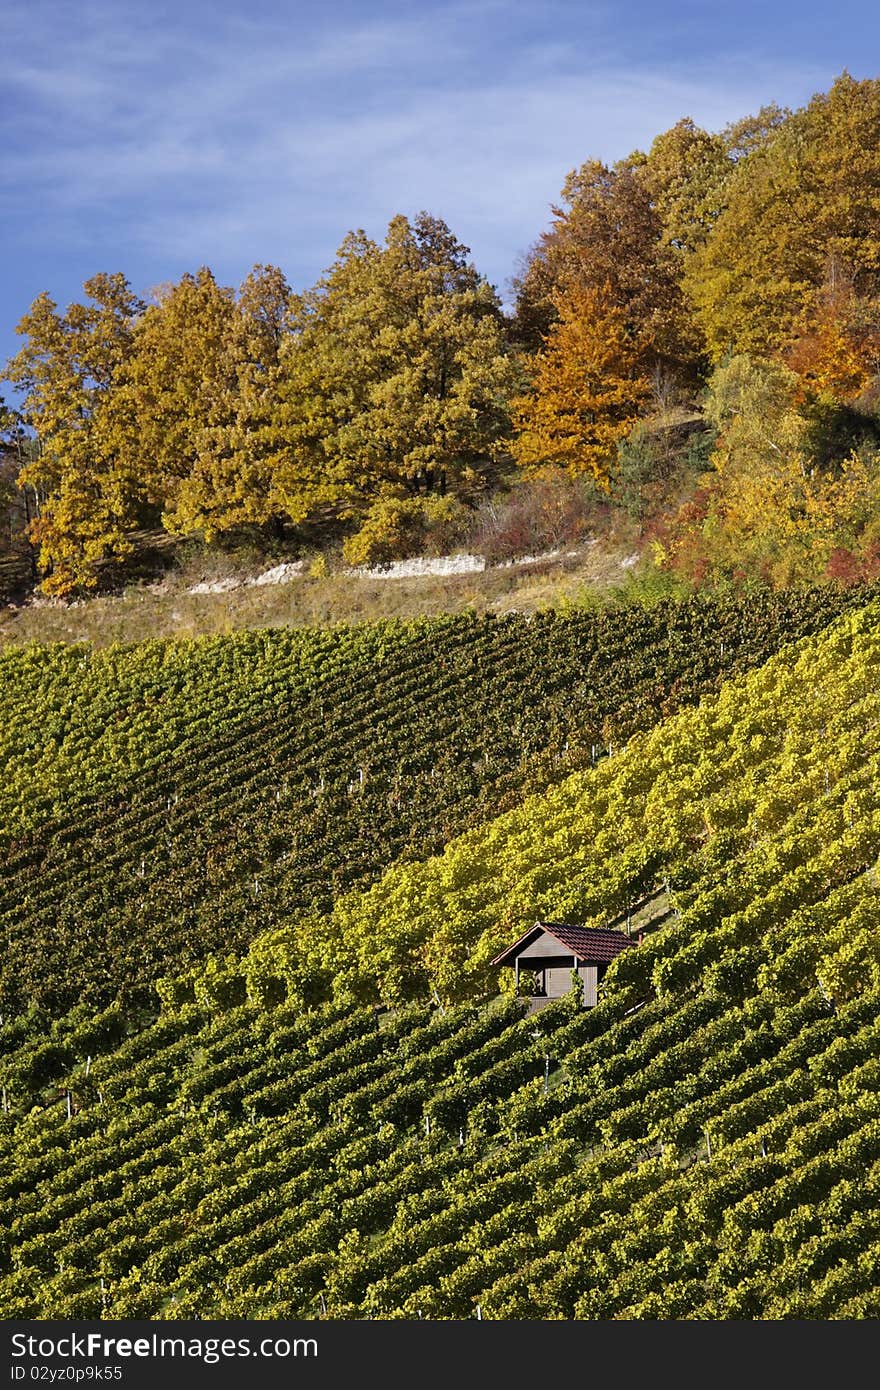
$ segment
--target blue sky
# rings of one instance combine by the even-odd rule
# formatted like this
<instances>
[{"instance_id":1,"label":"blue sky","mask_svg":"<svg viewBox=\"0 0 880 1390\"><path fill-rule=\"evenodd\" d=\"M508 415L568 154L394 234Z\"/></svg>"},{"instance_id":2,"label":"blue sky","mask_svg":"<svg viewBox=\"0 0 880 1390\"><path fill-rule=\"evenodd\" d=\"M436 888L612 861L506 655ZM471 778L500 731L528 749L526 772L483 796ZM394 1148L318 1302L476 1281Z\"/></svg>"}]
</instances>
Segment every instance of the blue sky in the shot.
<instances>
[{"instance_id":1,"label":"blue sky","mask_svg":"<svg viewBox=\"0 0 880 1390\"><path fill-rule=\"evenodd\" d=\"M519 256L542 229L566 172L590 156L613 159L642 146L684 114L713 129L770 101L800 106L845 68L859 77L880 75L880 7L868 0L695 2L607 4L584 0L423 0L419 3L357 3L353 0L177 0L6 0L3 10L4 58L2 191L4 243L0 281L0 362L19 345L13 327L38 292L48 290L62 305L79 296L82 280L99 270L123 270L139 293L207 263L223 282L237 285L255 262L279 263L297 289L314 282L348 229L360 226L379 238L392 214L427 209L445 218L504 296Z\"/></svg>"}]
</instances>

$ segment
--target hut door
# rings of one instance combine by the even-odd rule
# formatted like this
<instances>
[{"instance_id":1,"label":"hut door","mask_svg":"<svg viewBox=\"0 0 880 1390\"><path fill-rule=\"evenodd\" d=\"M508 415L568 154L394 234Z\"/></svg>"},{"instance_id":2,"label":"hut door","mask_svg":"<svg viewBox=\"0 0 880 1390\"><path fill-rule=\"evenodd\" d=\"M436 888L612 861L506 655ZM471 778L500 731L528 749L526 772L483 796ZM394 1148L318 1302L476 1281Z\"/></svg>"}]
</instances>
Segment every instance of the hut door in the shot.
<instances>
[{"instance_id":1,"label":"hut door","mask_svg":"<svg viewBox=\"0 0 880 1390\"><path fill-rule=\"evenodd\" d=\"M583 1000L585 1007L595 1007L597 1003L598 968L594 965L581 965L578 972L583 980Z\"/></svg>"},{"instance_id":2,"label":"hut door","mask_svg":"<svg viewBox=\"0 0 880 1390\"><path fill-rule=\"evenodd\" d=\"M566 994L572 986L572 968L570 962L560 966L548 966L545 971L546 986L546 993L548 997L555 998Z\"/></svg>"}]
</instances>

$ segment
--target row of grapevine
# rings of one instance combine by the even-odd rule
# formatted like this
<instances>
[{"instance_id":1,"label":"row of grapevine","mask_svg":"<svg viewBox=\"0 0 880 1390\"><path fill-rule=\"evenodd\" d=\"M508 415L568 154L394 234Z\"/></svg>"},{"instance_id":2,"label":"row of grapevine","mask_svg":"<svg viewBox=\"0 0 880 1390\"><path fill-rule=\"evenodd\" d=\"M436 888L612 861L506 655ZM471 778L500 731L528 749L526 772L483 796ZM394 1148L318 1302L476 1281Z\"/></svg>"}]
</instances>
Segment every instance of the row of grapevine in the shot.
<instances>
[{"instance_id":1,"label":"row of grapevine","mask_svg":"<svg viewBox=\"0 0 880 1390\"><path fill-rule=\"evenodd\" d=\"M271 934L242 965L219 965L166 991L166 1011L140 1028L118 1011L77 1009L37 1039L32 1026L9 1025L3 1074L7 1111L0 1119L0 1304L6 1317L332 1317L543 1318L835 1318L879 1315L877 1185L880 1168L880 889L875 872L880 850L880 643L876 603L631 742L628 749L462 838L433 862L406 866L312 924L311 950L344 929L347 949L371 942L393 964L393 943L378 932L409 881L409 930L402 952L438 952L422 916L471 953L471 981L490 946L492 919L513 924L529 871L535 909L599 908L648 877L666 877L677 914L611 967L598 1008L582 1012L571 995L528 1018L513 998L435 1007L399 998L391 1010L353 1002L356 980L342 969L334 1001L308 1010L294 996L275 1004L264 979L295 980L301 942Z\"/></svg>"},{"instance_id":2,"label":"row of grapevine","mask_svg":"<svg viewBox=\"0 0 880 1390\"><path fill-rule=\"evenodd\" d=\"M394 860L425 860L460 832L617 749L628 737L715 687L723 675L752 667L788 641L821 628L855 596L825 589L749 600L705 598L617 612L462 617L325 632L246 633L185 643L166 641L94 652L80 646L12 649L0 654L0 747L7 771L0 794L3 825L0 914L7 958L0 980L0 1011L16 1013L34 1003L56 1013L77 1001L150 1003L152 980L215 953L240 951L265 930L329 907L337 895L376 878Z\"/></svg>"},{"instance_id":3,"label":"row of grapevine","mask_svg":"<svg viewBox=\"0 0 880 1390\"><path fill-rule=\"evenodd\" d=\"M816 848L846 841L834 873L845 878L868 868L876 858L880 644L876 603L841 619L826 636L788 647L757 671L729 682L719 694L630 740L628 749L591 770L576 773L512 811L459 837L431 861L394 864L371 888L341 896L330 913L257 938L242 971L253 996L284 984L291 998L307 998L322 986L368 997L402 1000L418 990L451 999L485 987L489 960L527 923L539 919L598 922L661 878L686 903L695 879L706 897L699 909L712 916L737 893L750 903L759 887L763 895L740 931L744 945L762 917L790 911L779 881L790 856L800 856L808 841ZM700 937L684 955L668 957L662 932L632 966L644 983L662 986L722 966L715 940ZM871 929L867 920L857 946L808 932L799 966L790 954L789 969L820 968L827 987L845 989L847 973L859 978ZM820 862L815 869L820 889L830 869ZM774 837L782 825L789 829L785 841Z\"/></svg>"}]
</instances>

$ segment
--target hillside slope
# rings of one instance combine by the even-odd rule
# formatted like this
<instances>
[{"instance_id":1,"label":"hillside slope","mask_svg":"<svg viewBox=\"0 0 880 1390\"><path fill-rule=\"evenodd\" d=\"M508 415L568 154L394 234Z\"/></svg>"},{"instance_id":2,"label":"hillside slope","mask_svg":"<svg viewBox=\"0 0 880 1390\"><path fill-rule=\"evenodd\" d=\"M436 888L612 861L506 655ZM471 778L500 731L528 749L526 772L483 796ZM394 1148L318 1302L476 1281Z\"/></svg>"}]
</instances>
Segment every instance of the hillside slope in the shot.
<instances>
[{"instance_id":1,"label":"hillside slope","mask_svg":"<svg viewBox=\"0 0 880 1390\"><path fill-rule=\"evenodd\" d=\"M79 1010L39 1037L25 1018L7 1028L2 1149L3 1308L6 1316L446 1317L562 1318L875 1318L880 1312L880 1226L876 1196L880 1159L880 935L878 763L880 712L880 603L874 602L639 737L625 750L456 841L437 859L405 867L302 932L262 937L244 966L196 972L154 1025L126 1037L123 1013ZM568 998L525 1020L512 998L439 1010L413 1002L382 1012L350 1002L371 948L386 953L371 987L447 982L456 958L473 988L497 937L538 906L583 918L659 876L669 880L678 915L612 966L599 1007L583 1013ZM353 949L356 967L336 981L337 1000L308 1012L295 1002L305 955L334 939ZM265 1008L268 977L291 987L289 1002ZM392 944L403 917L412 931Z\"/></svg>"},{"instance_id":2,"label":"hillside slope","mask_svg":"<svg viewBox=\"0 0 880 1390\"><path fill-rule=\"evenodd\" d=\"M819 629L859 596L827 589L744 600L695 598L679 605L498 619L463 617L322 631L268 631L189 642L161 641L128 648L30 647L0 653L0 752L7 772L0 788L0 918L7 944L0 984L0 1010L18 1010L35 1001L57 1012L83 998L106 1004L118 995L149 1005L152 981L218 952L241 950L259 933L309 911L324 911L342 891L377 878L395 859L426 859L461 831L602 756L607 748L716 686L724 674L755 666L786 642Z\"/></svg>"},{"instance_id":3,"label":"hillside slope","mask_svg":"<svg viewBox=\"0 0 880 1390\"><path fill-rule=\"evenodd\" d=\"M371 889L342 896L328 916L310 916L286 930L261 936L252 948L249 975L252 992L275 973L292 992L316 988L319 978L362 999L402 1000L416 992L434 992L445 1000L466 996L485 981L487 963L525 920L595 921L635 900L659 878L681 897L702 881L728 912L755 891L769 891L800 853L833 855L838 840L865 870L874 860L872 817L878 772L876 737L878 701L876 622L879 610L876 600L818 636L784 648L759 669L726 684L718 694L630 739L626 747L591 770L578 772L495 821L473 828L429 862L393 865ZM717 965L718 940L695 956L695 969Z\"/></svg>"}]
</instances>

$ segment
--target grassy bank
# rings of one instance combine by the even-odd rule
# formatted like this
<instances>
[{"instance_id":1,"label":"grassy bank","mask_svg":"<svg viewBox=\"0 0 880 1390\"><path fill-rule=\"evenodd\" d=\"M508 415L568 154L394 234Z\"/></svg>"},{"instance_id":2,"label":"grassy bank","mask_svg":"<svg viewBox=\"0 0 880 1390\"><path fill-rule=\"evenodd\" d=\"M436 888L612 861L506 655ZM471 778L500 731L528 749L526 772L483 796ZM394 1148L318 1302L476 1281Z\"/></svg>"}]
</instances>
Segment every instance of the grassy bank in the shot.
<instances>
[{"instance_id":1,"label":"grassy bank","mask_svg":"<svg viewBox=\"0 0 880 1390\"><path fill-rule=\"evenodd\" d=\"M40 599L0 610L0 644L84 640L99 646L166 635L193 636L262 627L323 626L344 622L351 624L387 618L411 618L438 613L532 611L553 606L608 601L622 587L643 587L631 547L599 541L575 552L538 563L494 567L481 572L436 577L368 578L342 574L298 575L281 584L249 585L214 593L192 593L193 586L205 576L192 567L173 573L160 583L131 586L120 595L101 595L71 603Z\"/></svg>"}]
</instances>

